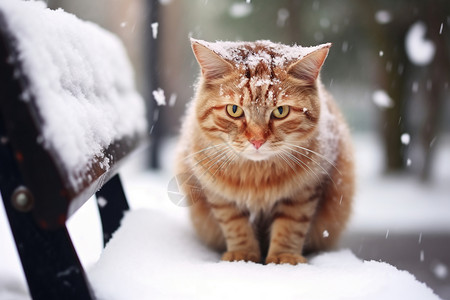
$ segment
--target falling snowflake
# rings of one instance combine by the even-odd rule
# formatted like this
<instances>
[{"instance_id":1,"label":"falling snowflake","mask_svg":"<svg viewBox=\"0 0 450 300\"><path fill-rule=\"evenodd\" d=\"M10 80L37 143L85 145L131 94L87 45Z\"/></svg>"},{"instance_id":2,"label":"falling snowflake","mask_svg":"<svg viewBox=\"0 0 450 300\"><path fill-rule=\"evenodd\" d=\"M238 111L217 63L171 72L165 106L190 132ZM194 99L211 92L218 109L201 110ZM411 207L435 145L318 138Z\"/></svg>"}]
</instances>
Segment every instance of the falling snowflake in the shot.
<instances>
[{"instance_id":1,"label":"falling snowflake","mask_svg":"<svg viewBox=\"0 0 450 300\"><path fill-rule=\"evenodd\" d=\"M285 8L281 8L278 10L277 17L277 21L276 23L278 27L284 27L286 24L286 22L290 15L289 11Z\"/></svg>"},{"instance_id":2,"label":"falling snowflake","mask_svg":"<svg viewBox=\"0 0 450 300\"><path fill-rule=\"evenodd\" d=\"M410 143L410 135L408 133L404 133L402 134L400 139L401 139L402 144L407 145Z\"/></svg>"},{"instance_id":3,"label":"falling snowflake","mask_svg":"<svg viewBox=\"0 0 450 300\"><path fill-rule=\"evenodd\" d=\"M98 197L97 200L98 206L102 208L106 206L108 203L108 202L105 198L101 197Z\"/></svg>"},{"instance_id":4,"label":"falling snowflake","mask_svg":"<svg viewBox=\"0 0 450 300\"><path fill-rule=\"evenodd\" d=\"M152 31L152 35L153 39L156 39L158 34L158 30L159 24L158 22L155 22L151 24Z\"/></svg>"},{"instance_id":5,"label":"falling snowflake","mask_svg":"<svg viewBox=\"0 0 450 300\"><path fill-rule=\"evenodd\" d=\"M412 163L412 161L409 157L406 162L406 166L410 167Z\"/></svg>"},{"instance_id":6,"label":"falling snowflake","mask_svg":"<svg viewBox=\"0 0 450 300\"><path fill-rule=\"evenodd\" d=\"M448 270L447 266L441 263L437 263L433 268L432 270L434 274L437 278L442 280L447 278L448 274Z\"/></svg>"},{"instance_id":7,"label":"falling snowflake","mask_svg":"<svg viewBox=\"0 0 450 300\"><path fill-rule=\"evenodd\" d=\"M372 94L372 98L374 102L378 107L383 108L390 108L394 106L394 102L384 90L377 90Z\"/></svg>"},{"instance_id":8,"label":"falling snowflake","mask_svg":"<svg viewBox=\"0 0 450 300\"><path fill-rule=\"evenodd\" d=\"M407 33L405 41L406 52L410 61L414 64L421 66L427 65L433 60L436 50L435 46L433 42L425 39L426 30L426 26L423 22L419 21L411 26Z\"/></svg>"},{"instance_id":9,"label":"falling snowflake","mask_svg":"<svg viewBox=\"0 0 450 300\"><path fill-rule=\"evenodd\" d=\"M392 16L390 12L385 10L380 10L375 13L375 20L380 24L386 24L391 22L392 18Z\"/></svg>"},{"instance_id":10,"label":"falling snowflake","mask_svg":"<svg viewBox=\"0 0 450 300\"><path fill-rule=\"evenodd\" d=\"M230 7L229 12L230 16L234 18L242 18L247 16L251 14L253 10L253 8L249 1L245 3L235 3Z\"/></svg>"},{"instance_id":11,"label":"falling snowflake","mask_svg":"<svg viewBox=\"0 0 450 300\"><path fill-rule=\"evenodd\" d=\"M160 88L157 88L159 89L153 91L152 93L155 100L158 106L164 106L166 105L166 101L164 93L164 90Z\"/></svg>"}]
</instances>

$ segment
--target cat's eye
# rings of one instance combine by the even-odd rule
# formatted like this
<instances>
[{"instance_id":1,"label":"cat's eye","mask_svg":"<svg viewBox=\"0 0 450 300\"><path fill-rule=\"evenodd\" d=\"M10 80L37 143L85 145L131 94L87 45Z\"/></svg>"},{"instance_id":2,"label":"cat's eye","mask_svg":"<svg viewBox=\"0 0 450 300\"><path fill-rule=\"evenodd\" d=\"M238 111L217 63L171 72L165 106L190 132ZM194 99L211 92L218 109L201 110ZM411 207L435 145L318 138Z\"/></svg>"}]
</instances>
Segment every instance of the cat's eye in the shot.
<instances>
[{"instance_id":1,"label":"cat's eye","mask_svg":"<svg viewBox=\"0 0 450 300\"><path fill-rule=\"evenodd\" d=\"M243 112L242 108L236 105L230 104L226 107L227 112L230 116L234 118L238 118L242 116L244 112Z\"/></svg>"},{"instance_id":2,"label":"cat's eye","mask_svg":"<svg viewBox=\"0 0 450 300\"><path fill-rule=\"evenodd\" d=\"M285 105L284 106L280 106L274 109L272 113L273 117L280 119L284 118L288 115L289 111L289 106Z\"/></svg>"}]
</instances>

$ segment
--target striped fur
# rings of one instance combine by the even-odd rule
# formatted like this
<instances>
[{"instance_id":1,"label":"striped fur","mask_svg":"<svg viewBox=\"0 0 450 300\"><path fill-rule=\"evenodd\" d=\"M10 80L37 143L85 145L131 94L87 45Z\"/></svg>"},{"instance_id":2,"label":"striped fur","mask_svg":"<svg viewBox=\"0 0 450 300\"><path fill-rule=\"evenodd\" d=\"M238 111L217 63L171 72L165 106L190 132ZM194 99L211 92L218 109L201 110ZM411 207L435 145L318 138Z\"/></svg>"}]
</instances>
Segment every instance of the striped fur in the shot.
<instances>
[{"instance_id":1,"label":"striped fur","mask_svg":"<svg viewBox=\"0 0 450 300\"><path fill-rule=\"evenodd\" d=\"M192 178L182 185L183 191L194 205L190 207L193 224L201 240L210 246L224 252L222 259L229 261L241 260L259 262L296 264L306 262L303 252L326 250L335 245L349 218L354 188L353 153L348 129L333 99L325 90L318 75L327 54L329 46L322 47L301 58L281 61L282 54L275 51L279 44L256 43L237 43L233 49L236 60L213 50L219 45L193 40L193 49L202 70L195 97L184 120L179 146L177 162L177 172ZM281 105L289 105L289 114L283 119L273 118L272 111ZM240 106L244 112L242 117L234 118L227 114L226 108L228 104ZM259 53L264 60L247 62L254 53ZM264 141L259 149L253 146L252 140Z\"/></svg>"}]
</instances>

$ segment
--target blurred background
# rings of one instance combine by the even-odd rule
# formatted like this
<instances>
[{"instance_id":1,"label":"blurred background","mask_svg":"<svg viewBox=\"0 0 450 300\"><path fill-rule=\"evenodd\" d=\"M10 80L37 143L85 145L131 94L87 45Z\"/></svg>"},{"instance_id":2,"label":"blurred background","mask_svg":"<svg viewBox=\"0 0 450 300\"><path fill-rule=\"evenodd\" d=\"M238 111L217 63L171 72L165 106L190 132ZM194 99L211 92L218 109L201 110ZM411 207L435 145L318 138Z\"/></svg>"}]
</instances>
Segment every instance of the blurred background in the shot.
<instances>
[{"instance_id":1,"label":"blurred background","mask_svg":"<svg viewBox=\"0 0 450 300\"><path fill-rule=\"evenodd\" d=\"M193 95L193 87L199 71L190 47L189 36L210 41L221 40L251 40L266 39L278 42L308 46L332 41L333 45L322 72L322 80L339 103L349 123L354 136L358 174L358 187L353 220L341 246L353 249L359 258L382 260L411 272L443 298L450 299L450 29L450 0L385 0L369 1L347 0L280 0L276 1L246 0L46 0L50 8L62 8L85 20L90 20L117 34L125 44L135 70L138 89L147 100L152 146L147 158L148 169L170 171L173 149L186 105ZM167 181L155 179L152 188L165 192ZM165 99L166 105L158 105L154 98Z\"/></svg>"}]
</instances>

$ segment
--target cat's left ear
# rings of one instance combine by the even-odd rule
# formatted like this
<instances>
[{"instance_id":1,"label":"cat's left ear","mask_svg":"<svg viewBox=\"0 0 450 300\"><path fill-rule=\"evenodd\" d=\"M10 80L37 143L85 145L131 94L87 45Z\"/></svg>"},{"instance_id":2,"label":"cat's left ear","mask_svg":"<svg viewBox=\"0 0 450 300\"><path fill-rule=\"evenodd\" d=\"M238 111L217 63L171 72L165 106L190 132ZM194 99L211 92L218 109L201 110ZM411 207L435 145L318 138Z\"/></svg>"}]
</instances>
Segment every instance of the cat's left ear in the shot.
<instances>
[{"instance_id":1,"label":"cat's left ear","mask_svg":"<svg viewBox=\"0 0 450 300\"><path fill-rule=\"evenodd\" d=\"M308 54L298 61L293 63L288 69L288 73L295 78L306 82L310 84L314 83L318 76L322 66L328 54L331 44L326 44L318 49Z\"/></svg>"},{"instance_id":2,"label":"cat's left ear","mask_svg":"<svg viewBox=\"0 0 450 300\"><path fill-rule=\"evenodd\" d=\"M219 79L221 78L230 72L232 68L232 65L206 46L207 44L200 42L202 41L196 40L191 38L191 43L194 54L201 68L202 74L204 78L208 80Z\"/></svg>"}]
</instances>

